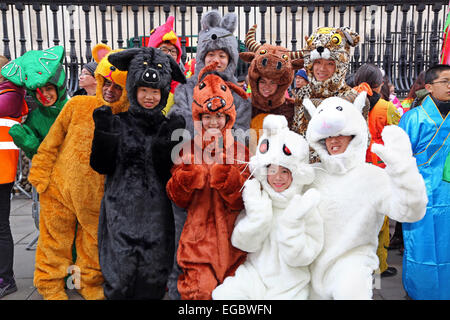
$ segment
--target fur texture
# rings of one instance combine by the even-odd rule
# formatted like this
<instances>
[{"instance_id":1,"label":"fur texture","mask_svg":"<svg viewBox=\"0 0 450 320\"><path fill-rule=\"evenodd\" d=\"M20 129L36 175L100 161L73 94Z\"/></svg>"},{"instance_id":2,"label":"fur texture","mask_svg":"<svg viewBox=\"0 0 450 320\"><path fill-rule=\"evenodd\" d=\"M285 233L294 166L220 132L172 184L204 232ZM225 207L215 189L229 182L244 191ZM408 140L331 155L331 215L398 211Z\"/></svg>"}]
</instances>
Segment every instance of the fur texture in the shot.
<instances>
[{"instance_id":1,"label":"fur texture","mask_svg":"<svg viewBox=\"0 0 450 320\"><path fill-rule=\"evenodd\" d=\"M168 118L175 114L182 115L186 121L186 128L190 133L192 138L194 135L194 126L192 118L193 91L198 82L198 74L205 66L205 57L207 52L220 49L226 51L229 56L229 62L226 70L220 74L229 81L236 84L236 79L234 75L239 57L237 40L233 34L236 27L237 16L233 13L229 13L223 17L216 11L214 10L206 13L201 20L202 29L199 33L195 70L198 72L188 79L186 84L177 86L174 96L174 104L168 114ZM249 129L250 125L251 111L251 103L237 94L233 93L234 102L237 116L233 128L245 131Z\"/></svg>"},{"instance_id":2,"label":"fur texture","mask_svg":"<svg viewBox=\"0 0 450 320\"><path fill-rule=\"evenodd\" d=\"M312 182L314 178L314 172L308 163L308 145L302 137L288 129L286 119L282 116L268 115L264 121L264 133L260 140L256 155L251 158L250 168L256 179L246 181L243 193L245 211L239 215L231 239L234 246L249 253L246 262L237 268L235 276L226 278L223 284L217 287L213 293L213 299L306 299L309 294L309 285L310 275L308 266L320 252L323 244L323 222L316 208L320 198L317 190L311 189L302 195L303 186ZM291 186L280 193L275 192L267 182L267 167L270 164L282 165L291 171L293 179Z\"/></svg>"},{"instance_id":3,"label":"fur texture","mask_svg":"<svg viewBox=\"0 0 450 320\"><path fill-rule=\"evenodd\" d=\"M249 174L247 167L244 163L248 162L248 149L229 136L229 129L233 126L236 112L231 91L226 82L215 73L207 73L216 66L212 65L204 68L199 75L199 82L194 91L192 110L192 116L195 120L199 120L202 113L214 114L220 112L225 113L228 117L228 121L220 136L215 136L213 144L204 143L201 133L185 145L180 155L180 161L173 169L171 178L166 187L170 199L178 206L187 210L187 217L181 234L177 252L177 261L183 272L178 279L178 290L182 299L211 299L211 292L228 276L233 275L236 269L245 259L245 253L235 248L231 245L230 239L236 217L243 208L242 196L240 191ZM197 128L203 134L204 128Z\"/></svg>"},{"instance_id":4,"label":"fur texture","mask_svg":"<svg viewBox=\"0 0 450 320\"><path fill-rule=\"evenodd\" d=\"M300 134L305 135L310 116L305 113L303 102L304 97L312 99L315 105L319 105L322 100L334 96L343 97L353 103L357 93L345 83L345 77L349 67L350 55L350 48L356 46L359 41L359 35L346 27L340 28L329 28L319 27L306 39L306 45L303 49L304 61L304 65L309 79L309 83L300 89L296 94L294 122L292 129ZM336 69L334 74L328 79L324 81L317 81L313 75L313 65L315 60L321 58L334 60L336 64Z\"/></svg>"},{"instance_id":5,"label":"fur texture","mask_svg":"<svg viewBox=\"0 0 450 320\"><path fill-rule=\"evenodd\" d=\"M312 114L307 133L307 140L323 160L316 173L316 178L312 185L323 196L318 208L324 222L324 248L310 268L312 277L313 299L370 299L372 295L372 272L378 268L379 262L376 254L379 232L386 213L392 219L402 222L410 222L419 220L424 216L427 200L424 182L417 169L411 150L411 145L407 136L403 130L395 126L386 126L382 135L384 146L376 144L371 148L386 164L386 169L382 169L371 164L364 163L367 143L367 124L361 113L366 93L361 93L353 104L341 98L336 97L325 99L316 110L312 105L308 110ZM323 141L326 137L350 134L353 138L344 153L330 156ZM306 99L306 105L313 104Z\"/></svg>"},{"instance_id":6,"label":"fur texture","mask_svg":"<svg viewBox=\"0 0 450 320\"><path fill-rule=\"evenodd\" d=\"M126 49L109 56L109 61L120 70L126 69L129 74L126 85L129 90L130 107L128 111L114 116L107 105L94 111L95 129L90 163L97 172L106 174L105 191L101 207L99 227L99 259L105 281L104 286L105 296L109 299L160 299L164 296L167 278L173 264L174 240L173 217L169 200L166 195L164 186L166 181L158 179L158 174L168 176L168 164L158 167L164 161L155 161L155 157L170 161L170 153L172 148L171 135L173 131L184 127L184 122L175 117L168 121L161 112L168 95L172 76L183 82L184 77L173 59L155 48ZM136 91L141 85L161 89L161 101L155 108L148 110L137 104Z\"/></svg>"},{"instance_id":7,"label":"fur texture","mask_svg":"<svg viewBox=\"0 0 450 320\"><path fill-rule=\"evenodd\" d=\"M99 63L99 67L96 72L97 84L97 96L75 96L64 107L34 157L28 180L36 187L40 195L40 235L36 251L36 267L34 277L34 284L45 299L68 299L64 289L64 279L72 262L72 244L75 239L78 260L74 263L80 268L81 275L80 292L85 299L104 299L102 286L103 280L98 259L97 233L100 205L103 194L104 177L90 168L89 160L94 130L93 111L100 106L109 105L114 114L128 109L128 104L125 88L119 101L109 104L102 97L103 76L99 73L108 69L105 65L110 65L105 57ZM121 73L127 73L116 70L107 72L112 79L122 79ZM75 228L78 223L75 237Z\"/></svg>"}]
</instances>

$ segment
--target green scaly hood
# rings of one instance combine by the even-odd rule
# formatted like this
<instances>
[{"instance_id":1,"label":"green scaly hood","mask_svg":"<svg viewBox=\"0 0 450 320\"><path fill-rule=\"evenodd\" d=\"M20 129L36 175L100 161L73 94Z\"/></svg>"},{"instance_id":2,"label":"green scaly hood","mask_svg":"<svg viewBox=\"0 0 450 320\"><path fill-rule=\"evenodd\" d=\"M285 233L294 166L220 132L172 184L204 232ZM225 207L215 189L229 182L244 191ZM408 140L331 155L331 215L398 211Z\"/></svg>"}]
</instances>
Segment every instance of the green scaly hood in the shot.
<instances>
[{"instance_id":1,"label":"green scaly hood","mask_svg":"<svg viewBox=\"0 0 450 320\"><path fill-rule=\"evenodd\" d=\"M25 87L30 95L35 99L41 111L45 112L47 108L40 103L36 97L36 89L42 87L48 83L55 85L57 89L58 98L54 106L59 112L68 100L66 88L66 74L62 62L64 58L65 51L63 46L55 46L48 49L42 50L32 50L28 51L23 55L10 62L2 67L1 71L1 75L18 86Z\"/></svg>"}]
</instances>

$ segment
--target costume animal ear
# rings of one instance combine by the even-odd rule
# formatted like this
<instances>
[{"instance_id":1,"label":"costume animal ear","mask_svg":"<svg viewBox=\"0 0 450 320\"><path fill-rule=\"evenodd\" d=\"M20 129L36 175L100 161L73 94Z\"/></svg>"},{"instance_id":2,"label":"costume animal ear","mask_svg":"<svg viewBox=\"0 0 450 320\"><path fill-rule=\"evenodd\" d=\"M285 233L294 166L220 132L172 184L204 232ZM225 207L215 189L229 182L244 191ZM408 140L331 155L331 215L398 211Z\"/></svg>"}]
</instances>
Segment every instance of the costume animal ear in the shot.
<instances>
[{"instance_id":1,"label":"costume animal ear","mask_svg":"<svg viewBox=\"0 0 450 320\"><path fill-rule=\"evenodd\" d=\"M100 43L101 44L97 44L92 50L92 53L94 60L98 63L110 52L113 50L108 46L106 44Z\"/></svg>"},{"instance_id":2,"label":"costume animal ear","mask_svg":"<svg viewBox=\"0 0 450 320\"><path fill-rule=\"evenodd\" d=\"M169 57L170 65L172 70L171 75L173 80L184 84L185 82L186 84L186 78L184 74L181 70L179 65L176 62L171 56L167 56Z\"/></svg>"},{"instance_id":3,"label":"costume animal ear","mask_svg":"<svg viewBox=\"0 0 450 320\"><path fill-rule=\"evenodd\" d=\"M306 109L311 117L312 118L316 112L318 110L309 98L304 98L303 101L303 105Z\"/></svg>"},{"instance_id":4,"label":"costume animal ear","mask_svg":"<svg viewBox=\"0 0 450 320\"><path fill-rule=\"evenodd\" d=\"M221 16L218 11L214 11L216 10L208 12L204 15L201 21L202 30L205 30L210 28L217 27L220 25L221 20Z\"/></svg>"},{"instance_id":5,"label":"costume animal ear","mask_svg":"<svg viewBox=\"0 0 450 320\"><path fill-rule=\"evenodd\" d=\"M128 49L115 53L113 53L108 56L108 60L110 63L121 71L127 71L131 60L133 59L135 55L143 51L139 48L130 48L132 49ZM145 48L148 49L152 49L150 48Z\"/></svg>"},{"instance_id":6,"label":"costume animal ear","mask_svg":"<svg viewBox=\"0 0 450 320\"><path fill-rule=\"evenodd\" d=\"M355 107L356 107L358 111L362 112L362 111L365 106L366 102L367 93L366 91L362 91L355 99L353 103Z\"/></svg>"},{"instance_id":7,"label":"costume animal ear","mask_svg":"<svg viewBox=\"0 0 450 320\"><path fill-rule=\"evenodd\" d=\"M295 70L298 70L303 68L304 66L304 59L295 59L291 61L292 68Z\"/></svg>"},{"instance_id":8,"label":"costume animal ear","mask_svg":"<svg viewBox=\"0 0 450 320\"><path fill-rule=\"evenodd\" d=\"M200 72L198 78L200 82L200 79L203 79L203 74L206 74L204 73L209 72L215 70L219 62L215 61L210 64L209 64L203 68Z\"/></svg>"},{"instance_id":9,"label":"costume animal ear","mask_svg":"<svg viewBox=\"0 0 450 320\"><path fill-rule=\"evenodd\" d=\"M239 53L239 55L240 59L244 61L244 62L251 63L251 62L255 57L255 53L251 52L243 52Z\"/></svg>"},{"instance_id":10,"label":"costume animal ear","mask_svg":"<svg viewBox=\"0 0 450 320\"><path fill-rule=\"evenodd\" d=\"M241 97L245 100L249 99L245 91L240 87L232 82L228 81L225 82L229 88L235 92Z\"/></svg>"},{"instance_id":11,"label":"costume animal ear","mask_svg":"<svg viewBox=\"0 0 450 320\"><path fill-rule=\"evenodd\" d=\"M345 36L349 44L354 47L355 46L359 43L360 38L358 34L347 27L346 27L341 28L341 29Z\"/></svg>"},{"instance_id":12,"label":"costume animal ear","mask_svg":"<svg viewBox=\"0 0 450 320\"><path fill-rule=\"evenodd\" d=\"M231 32L233 34L236 29L237 22L237 18L236 14L232 13L227 13L223 18L219 26Z\"/></svg>"}]
</instances>

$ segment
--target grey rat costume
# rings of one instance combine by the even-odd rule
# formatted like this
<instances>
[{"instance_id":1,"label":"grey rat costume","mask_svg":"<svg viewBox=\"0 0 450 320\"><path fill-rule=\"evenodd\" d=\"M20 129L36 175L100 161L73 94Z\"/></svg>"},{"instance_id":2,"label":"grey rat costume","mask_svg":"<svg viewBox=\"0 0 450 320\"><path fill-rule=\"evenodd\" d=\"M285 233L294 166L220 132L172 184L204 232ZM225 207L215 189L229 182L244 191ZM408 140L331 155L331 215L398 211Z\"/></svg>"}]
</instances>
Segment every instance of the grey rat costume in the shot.
<instances>
[{"instance_id":1,"label":"grey rat costume","mask_svg":"<svg viewBox=\"0 0 450 320\"><path fill-rule=\"evenodd\" d=\"M106 174L105 193L102 200L99 225L99 259L105 281L104 287L105 295L108 299L161 299L165 293L167 278L173 264L174 244L174 225L170 202L165 191L165 185L170 174L170 151L177 142L170 141L171 133L178 128L184 128L184 119L179 116L174 116L168 121L161 112L166 104L172 79L181 82L185 82L185 78L176 62L169 56L154 48L127 49L107 57L111 63L120 70L128 70L128 75L126 85L130 106L128 111L113 116L109 107L103 106L94 111L95 132L92 146L91 161L92 168L102 174ZM146 109L138 104L136 94L139 86L161 89L161 100L154 109Z\"/></svg>"}]
</instances>

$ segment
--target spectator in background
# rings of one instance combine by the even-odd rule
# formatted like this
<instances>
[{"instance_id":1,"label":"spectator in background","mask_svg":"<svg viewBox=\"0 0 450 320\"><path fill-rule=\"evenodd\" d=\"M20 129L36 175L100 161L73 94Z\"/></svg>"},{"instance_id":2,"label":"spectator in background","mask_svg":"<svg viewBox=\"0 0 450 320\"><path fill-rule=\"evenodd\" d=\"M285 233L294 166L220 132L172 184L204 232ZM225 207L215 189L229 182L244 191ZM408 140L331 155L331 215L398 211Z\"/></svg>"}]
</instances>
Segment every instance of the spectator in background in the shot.
<instances>
[{"instance_id":1,"label":"spectator in background","mask_svg":"<svg viewBox=\"0 0 450 320\"><path fill-rule=\"evenodd\" d=\"M403 107L402 107L401 103L395 94L395 87L392 83L387 75L384 75L383 80L383 84L380 91L381 98L387 101L391 101L395 107L396 107L400 114L401 115L403 115L404 111Z\"/></svg>"},{"instance_id":2,"label":"spectator in background","mask_svg":"<svg viewBox=\"0 0 450 320\"><path fill-rule=\"evenodd\" d=\"M95 71L97 67L97 62L93 61L83 65L83 67L79 76L79 85L80 89L75 92L73 96L80 95L84 95L95 96L96 92L96 86Z\"/></svg>"},{"instance_id":3,"label":"spectator in background","mask_svg":"<svg viewBox=\"0 0 450 320\"><path fill-rule=\"evenodd\" d=\"M304 68L298 70L295 75L295 89L297 90L308 84L308 77Z\"/></svg>"},{"instance_id":4,"label":"spectator in background","mask_svg":"<svg viewBox=\"0 0 450 320\"><path fill-rule=\"evenodd\" d=\"M402 102L402 106L405 112L421 104L424 99L429 93L425 88L425 71L422 71L417 77L410 89L409 93L406 97Z\"/></svg>"},{"instance_id":5,"label":"spectator in background","mask_svg":"<svg viewBox=\"0 0 450 320\"><path fill-rule=\"evenodd\" d=\"M382 98L380 93L384 82L383 73L378 67L372 64L363 64L357 71L354 76L354 80L358 92L363 90L367 91L370 107L368 119L368 125L371 139L369 147L366 153L366 161L382 168L386 167L384 162L374 153L371 150L373 143L383 144L382 136L381 134L385 126L399 123L400 115L394 105L389 101ZM382 277L393 276L397 273L396 268L387 266L387 249L389 246L389 218L385 216L384 222L379 234L379 240L377 252L380 263L380 272Z\"/></svg>"},{"instance_id":6,"label":"spectator in background","mask_svg":"<svg viewBox=\"0 0 450 320\"><path fill-rule=\"evenodd\" d=\"M25 90L17 86L0 75L0 297L1 298L18 290L15 282L13 269L14 251L14 245L10 227L10 201L11 191L14 184L18 163L19 151L12 141L12 137L8 133L10 127L14 124L21 122L23 114L27 109L24 103ZM6 64L9 60L5 57L0 55L0 67Z\"/></svg>"}]
</instances>

